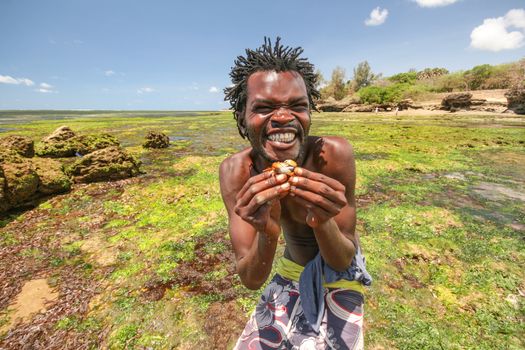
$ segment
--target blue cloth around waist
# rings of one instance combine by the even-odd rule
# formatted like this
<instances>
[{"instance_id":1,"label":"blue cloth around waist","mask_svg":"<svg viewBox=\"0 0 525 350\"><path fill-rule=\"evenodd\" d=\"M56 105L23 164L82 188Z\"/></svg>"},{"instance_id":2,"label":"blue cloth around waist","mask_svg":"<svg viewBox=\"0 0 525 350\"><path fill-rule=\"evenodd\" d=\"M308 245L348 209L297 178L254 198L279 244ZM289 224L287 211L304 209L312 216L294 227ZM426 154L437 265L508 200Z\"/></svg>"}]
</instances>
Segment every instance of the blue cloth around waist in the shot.
<instances>
[{"instance_id":1,"label":"blue cloth around waist","mask_svg":"<svg viewBox=\"0 0 525 350\"><path fill-rule=\"evenodd\" d=\"M351 281L358 281L367 286L371 285L372 279L370 275L366 270L366 263L359 246L351 264L347 270L340 272L334 270L329 265L325 263L319 252L314 259L308 262L300 276L299 283L299 289L302 307L306 318L309 324L315 332L319 331L320 324L322 320L324 307L325 307L323 281L323 276L326 283L331 283L343 279Z\"/></svg>"}]
</instances>

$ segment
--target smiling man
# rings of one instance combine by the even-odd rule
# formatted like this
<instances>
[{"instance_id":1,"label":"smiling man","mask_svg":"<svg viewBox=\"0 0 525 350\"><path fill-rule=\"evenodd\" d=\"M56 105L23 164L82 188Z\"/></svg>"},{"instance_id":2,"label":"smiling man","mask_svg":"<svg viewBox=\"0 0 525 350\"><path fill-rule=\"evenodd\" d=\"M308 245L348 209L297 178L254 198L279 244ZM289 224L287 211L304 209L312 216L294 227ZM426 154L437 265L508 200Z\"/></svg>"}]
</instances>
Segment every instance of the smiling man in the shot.
<instances>
[{"instance_id":1,"label":"smiling man","mask_svg":"<svg viewBox=\"0 0 525 350\"><path fill-rule=\"evenodd\" d=\"M344 138L310 136L311 110L315 108L314 99L319 97L313 65L299 55L304 51L299 48L283 47L278 37L273 46L268 38L261 47L255 50L246 50L246 56L239 56L230 74L233 85L225 90L227 100L231 102L240 135L250 141L250 147L225 159L220 168L221 193L229 216L229 231L236 258L237 271L243 284L249 289L258 289L265 283L271 272L281 230L286 244L284 254L275 261L276 273L263 292L255 311L237 342L236 349L359 349L363 347L363 286L371 283L359 246L359 240L355 230L355 162L350 144ZM275 161L294 160L298 165L291 176L265 171Z\"/></svg>"}]
</instances>

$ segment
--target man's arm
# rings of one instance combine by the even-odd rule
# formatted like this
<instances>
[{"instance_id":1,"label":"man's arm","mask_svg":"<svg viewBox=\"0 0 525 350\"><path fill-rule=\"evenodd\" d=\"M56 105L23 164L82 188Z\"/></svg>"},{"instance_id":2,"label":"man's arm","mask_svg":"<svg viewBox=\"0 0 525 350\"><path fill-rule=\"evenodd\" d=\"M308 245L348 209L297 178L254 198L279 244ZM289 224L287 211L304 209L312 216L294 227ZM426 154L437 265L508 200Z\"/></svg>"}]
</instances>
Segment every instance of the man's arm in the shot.
<instances>
[{"instance_id":1,"label":"man's arm","mask_svg":"<svg viewBox=\"0 0 525 350\"><path fill-rule=\"evenodd\" d=\"M324 139L325 143L322 152L326 165L322 170L323 174L300 168L295 170L296 176L292 180L291 193L308 209L307 224L312 227L322 256L326 263L335 270L340 271L346 270L350 264L356 252L357 240L355 233L356 212L355 203L355 162L350 144L343 138L330 137Z\"/></svg>"},{"instance_id":2,"label":"man's arm","mask_svg":"<svg viewBox=\"0 0 525 350\"><path fill-rule=\"evenodd\" d=\"M242 282L247 288L254 289L260 288L270 274L278 240L281 229L279 221L280 217L280 208L279 197L289 189L289 184L285 182L286 176L280 177L272 176L269 172L250 177L249 172L243 165L241 157L234 156L223 161L220 167L220 177L221 193L228 213L229 223L229 231L236 258L237 270Z\"/></svg>"}]
</instances>

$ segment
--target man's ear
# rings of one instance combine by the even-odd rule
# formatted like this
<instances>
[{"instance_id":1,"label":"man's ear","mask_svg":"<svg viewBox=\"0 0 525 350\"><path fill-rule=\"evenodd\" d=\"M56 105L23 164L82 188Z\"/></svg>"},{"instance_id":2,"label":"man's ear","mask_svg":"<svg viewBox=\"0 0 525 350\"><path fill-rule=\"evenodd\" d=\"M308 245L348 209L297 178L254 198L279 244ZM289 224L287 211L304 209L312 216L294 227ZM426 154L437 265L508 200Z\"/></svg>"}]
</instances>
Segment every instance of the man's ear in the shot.
<instances>
[{"instance_id":1,"label":"man's ear","mask_svg":"<svg viewBox=\"0 0 525 350\"><path fill-rule=\"evenodd\" d=\"M236 114L237 123L240 135L244 138L248 138L247 128L246 127L244 114L244 110L242 111L237 111L235 112Z\"/></svg>"}]
</instances>

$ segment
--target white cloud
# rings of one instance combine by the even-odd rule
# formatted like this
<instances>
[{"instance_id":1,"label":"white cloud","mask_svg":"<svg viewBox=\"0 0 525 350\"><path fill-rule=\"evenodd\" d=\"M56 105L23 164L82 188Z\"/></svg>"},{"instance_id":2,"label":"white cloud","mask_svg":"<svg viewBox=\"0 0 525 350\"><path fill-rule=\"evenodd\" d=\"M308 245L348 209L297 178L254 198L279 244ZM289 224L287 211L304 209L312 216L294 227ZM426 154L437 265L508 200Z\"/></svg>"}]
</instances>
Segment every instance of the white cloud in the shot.
<instances>
[{"instance_id":1,"label":"white cloud","mask_svg":"<svg viewBox=\"0 0 525 350\"><path fill-rule=\"evenodd\" d=\"M116 74L115 71L111 70L107 70L104 72L105 76L112 76Z\"/></svg>"},{"instance_id":2,"label":"white cloud","mask_svg":"<svg viewBox=\"0 0 525 350\"><path fill-rule=\"evenodd\" d=\"M490 18L485 19L481 25L474 28L470 35L471 39L470 47L477 49L491 51L495 52L505 50L516 49L522 47L525 43L525 9L511 9L504 17ZM519 29L511 31L511 28Z\"/></svg>"},{"instance_id":3,"label":"white cloud","mask_svg":"<svg viewBox=\"0 0 525 350\"><path fill-rule=\"evenodd\" d=\"M219 90L216 86L212 86L211 88L210 86L209 92L211 93L215 93L219 92Z\"/></svg>"},{"instance_id":4,"label":"white cloud","mask_svg":"<svg viewBox=\"0 0 525 350\"><path fill-rule=\"evenodd\" d=\"M33 86L34 84L35 83L31 80L26 78L14 78L10 76L6 75L7 76L1 75L0 76L0 83L11 84L20 85Z\"/></svg>"},{"instance_id":5,"label":"white cloud","mask_svg":"<svg viewBox=\"0 0 525 350\"><path fill-rule=\"evenodd\" d=\"M41 93L58 93L58 91L53 90L53 86L44 82L43 82L39 84L39 86L40 88L34 90Z\"/></svg>"},{"instance_id":6,"label":"white cloud","mask_svg":"<svg viewBox=\"0 0 525 350\"><path fill-rule=\"evenodd\" d=\"M137 91L138 94L150 93L156 90L152 89L154 88L148 87L142 87L144 88L139 88Z\"/></svg>"},{"instance_id":7,"label":"white cloud","mask_svg":"<svg viewBox=\"0 0 525 350\"><path fill-rule=\"evenodd\" d=\"M523 9L512 9L506 14L504 18L506 23L510 26L517 27L515 28L525 29L525 10Z\"/></svg>"},{"instance_id":8,"label":"white cloud","mask_svg":"<svg viewBox=\"0 0 525 350\"><path fill-rule=\"evenodd\" d=\"M440 7L447 6L453 4L459 0L413 0L421 7Z\"/></svg>"},{"instance_id":9,"label":"white cloud","mask_svg":"<svg viewBox=\"0 0 525 350\"><path fill-rule=\"evenodd\" d=\"M369 18L365 20L365 24L368 26L375 26L383 24L385 22L388 15L388 10L386 9L382 9L379 7L377 7L371 11L370 16Z\"/></svg>"}]
</instances>

